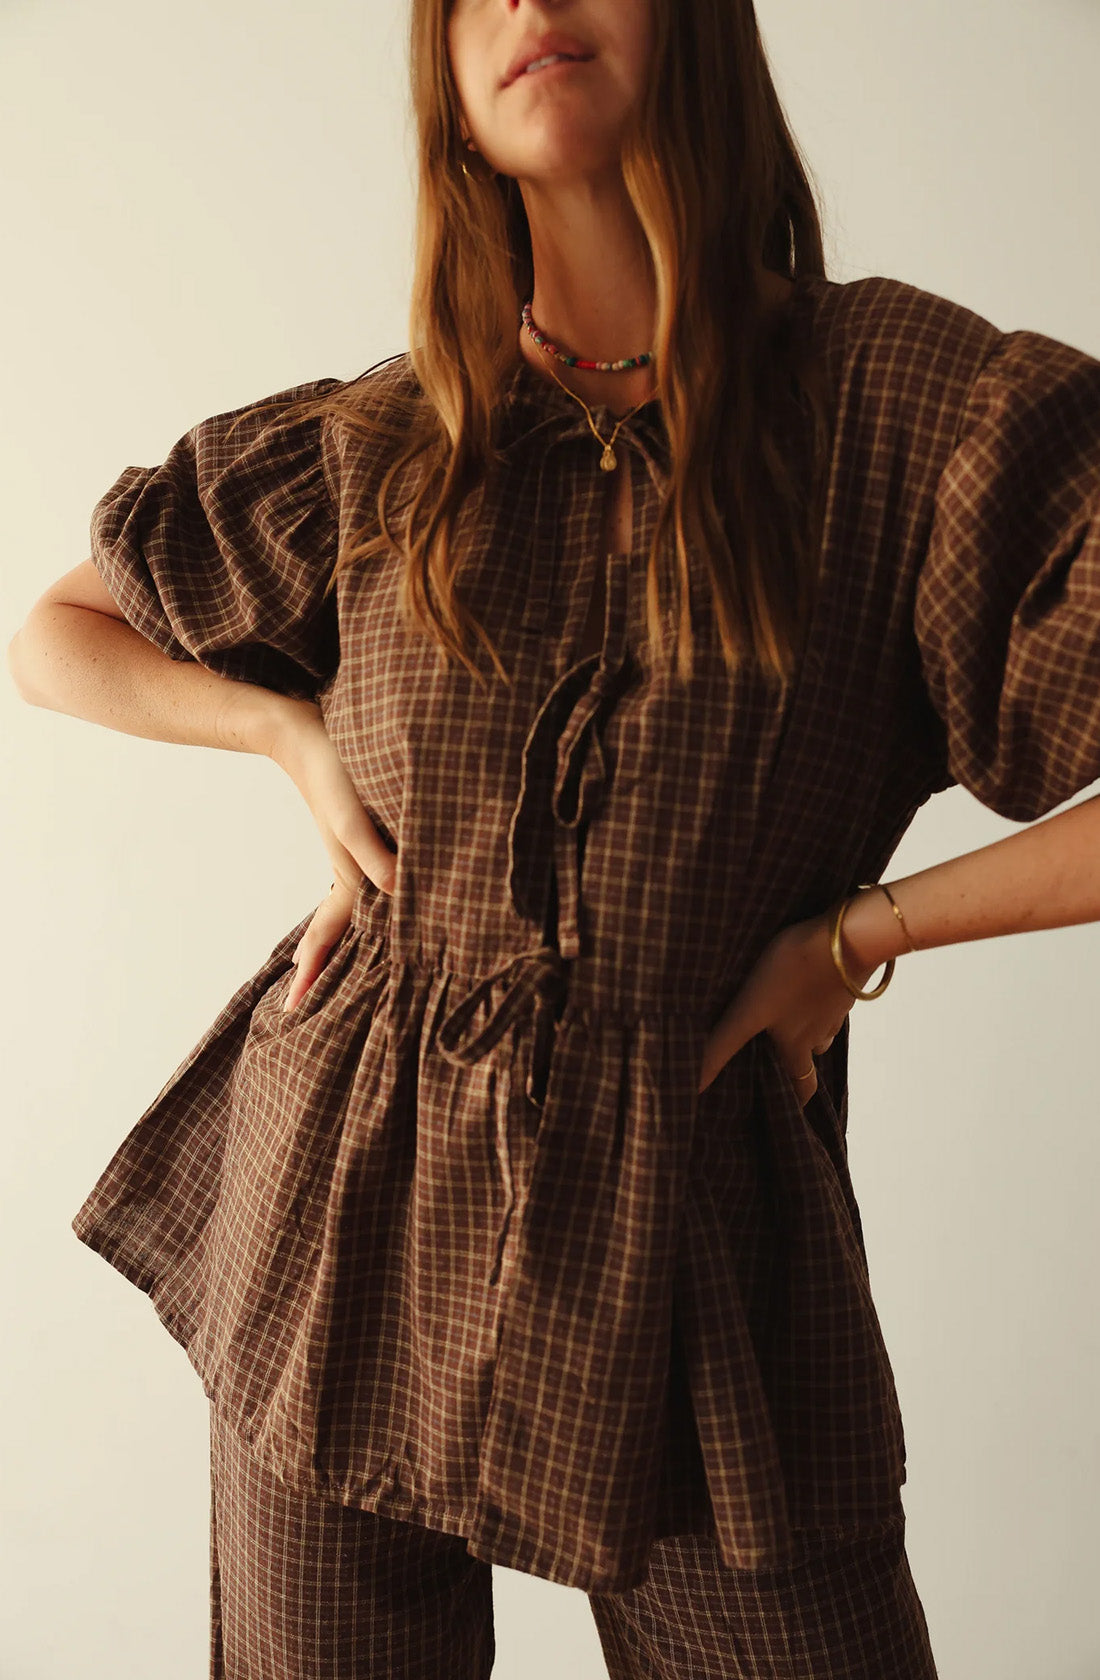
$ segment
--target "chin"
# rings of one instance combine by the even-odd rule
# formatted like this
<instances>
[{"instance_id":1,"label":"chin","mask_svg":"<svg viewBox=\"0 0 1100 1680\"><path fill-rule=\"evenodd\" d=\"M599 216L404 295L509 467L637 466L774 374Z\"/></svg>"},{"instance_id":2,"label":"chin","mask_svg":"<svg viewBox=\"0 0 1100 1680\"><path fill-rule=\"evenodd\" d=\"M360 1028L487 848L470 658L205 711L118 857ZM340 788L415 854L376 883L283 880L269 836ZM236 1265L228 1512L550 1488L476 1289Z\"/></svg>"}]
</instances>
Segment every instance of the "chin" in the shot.
<instances>
[{"instance_id":1,"label":"chin","mask_svg":"<svg viewBox=\"0 0 1100 1680\"><path fill-rule=\"evenodd\" d=\"M542 184L567 185L572 182L578 183L603 176L615 176L620 174L618 151L577 148L575 136L570 136L559 145L548 144L541 148L530 150L506 172L515 175L518 180Z\"/></svg>"}]
</instances>

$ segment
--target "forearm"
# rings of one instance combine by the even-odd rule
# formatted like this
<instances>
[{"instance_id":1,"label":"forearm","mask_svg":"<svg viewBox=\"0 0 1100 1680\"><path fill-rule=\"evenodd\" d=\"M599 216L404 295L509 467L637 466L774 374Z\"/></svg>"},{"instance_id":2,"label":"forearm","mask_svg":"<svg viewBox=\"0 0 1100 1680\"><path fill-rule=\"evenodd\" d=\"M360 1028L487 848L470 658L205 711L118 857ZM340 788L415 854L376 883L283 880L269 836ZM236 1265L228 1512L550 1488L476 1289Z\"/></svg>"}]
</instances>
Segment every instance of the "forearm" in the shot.
<instances>
[{"instance_id":1,"label":"forearm","mask_svg":"<svg viewBox=\"0 0 1100 1680\"><path fill-rule=\"evenodd\" d=\"M904 917L913 943L918 950L973 940L1100 920L1100 796L1094 796L1048 819L1028 825L1005 838L912 875L886 882ZM841 947L856 965L875 966L910 950L885 894L878 890L858 894L844 915Z\"/></svg>"},{"instance_id":2,"label":"forearm","mask_svg":"<svg viewBox=\"0 0 1100 1680\"><path fill-rule=\"evenodd\" d=\"M47 602L34 608L9 647L9 665L20 694L30 703L140 737L181 744L266 754L285 709L305 705L266 689L218 675L193 662L173 660L125 622L88 608Z\"/></svg>"}]
</instances>

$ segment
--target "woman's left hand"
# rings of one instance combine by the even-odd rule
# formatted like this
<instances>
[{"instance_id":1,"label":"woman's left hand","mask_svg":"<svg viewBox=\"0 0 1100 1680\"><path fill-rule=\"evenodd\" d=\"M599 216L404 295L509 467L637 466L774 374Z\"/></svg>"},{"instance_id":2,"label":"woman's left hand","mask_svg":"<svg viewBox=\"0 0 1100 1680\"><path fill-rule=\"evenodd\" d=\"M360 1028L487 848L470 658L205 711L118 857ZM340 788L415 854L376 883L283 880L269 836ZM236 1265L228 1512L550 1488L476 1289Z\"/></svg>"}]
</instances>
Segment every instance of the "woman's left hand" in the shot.
<instances>
[{"instance_id":1,"label":"woman's left hand","mask_svg":"<svg viewBox=\"0 0 1100 1680\"><path fill-rule=\"evenodd\" d=\"M830 948L830 928L835 906L830 911L782 929L764 949L738 993L716 1023L705 1044L698 1090L705 1090L723 1066L757 1033L768 1031L804 1105L818 1089L813 1054L828 1049L855 1001L836 971ZM860 969L845 951L845 965L854 983L863 989L873 969Z\"/></svg>"}]
</instances>

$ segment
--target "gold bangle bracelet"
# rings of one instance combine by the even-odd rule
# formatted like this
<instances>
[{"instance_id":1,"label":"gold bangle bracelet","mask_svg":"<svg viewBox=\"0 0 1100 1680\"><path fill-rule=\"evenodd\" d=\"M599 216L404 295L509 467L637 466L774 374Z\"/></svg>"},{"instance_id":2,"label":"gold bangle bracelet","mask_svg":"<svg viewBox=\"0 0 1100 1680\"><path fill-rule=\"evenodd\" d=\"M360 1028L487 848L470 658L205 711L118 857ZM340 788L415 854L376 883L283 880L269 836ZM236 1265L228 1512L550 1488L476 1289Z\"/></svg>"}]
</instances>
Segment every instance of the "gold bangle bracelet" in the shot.
<instances>
[{"instance_id":1,"label":"gold bangle bracelet","mask_svg":"<svg viewBox=\"0 0 1100 1680\"><path fill-rule=\"evenodd\" d=\"M908 948L910 952L916 953L918 949L913 942L903 915L889 888L885 883L879 882L877 884L885 894L900 925Z\"/></svg>"},{"instance_id":2,"label":"gold bangle bracelet","mask_svg":"<svg viewBox=\"0 0 1100 1680\"><path fill-rule=\"evenodd\" d=\"M839 901L831 926L830 945L833 962L839 976L849 993L858 1000L869 1001L880 997L889 984L895 968L896 959L892 957L887 960L882 980L873 990L863 991L853 983L844 966L841 948L841 929L844 915L852 900L851 898ZM878 883L866 883L859 886L858 890L871 890Z\"/></svg>"}]
</instances>

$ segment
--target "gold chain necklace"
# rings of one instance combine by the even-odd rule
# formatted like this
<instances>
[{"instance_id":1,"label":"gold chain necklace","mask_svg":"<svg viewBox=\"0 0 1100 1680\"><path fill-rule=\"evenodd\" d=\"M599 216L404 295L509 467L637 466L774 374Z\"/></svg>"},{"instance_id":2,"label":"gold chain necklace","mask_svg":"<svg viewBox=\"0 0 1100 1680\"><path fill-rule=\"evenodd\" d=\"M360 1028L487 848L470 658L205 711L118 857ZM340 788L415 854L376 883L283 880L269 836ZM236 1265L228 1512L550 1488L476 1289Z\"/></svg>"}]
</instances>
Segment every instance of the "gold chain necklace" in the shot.
<instances>
[{"instance_id":1,"label":"gold chain necklace","mask_svg":"<svg viewBox=\"0 0 1100 1680\"><path fill-rule=\"evenodd\" d=\"M644 399L626 414L620 417L609 440L603 438L596 427L589 407L577 394L571 391L548 365L548 370L561 388L584 408L590 428L603 449L600 464L601 470L608 472L616 470L618 462L613 446L619 430L626 420L651 401L652 397Z\"/></svg>"}]
</instances>

